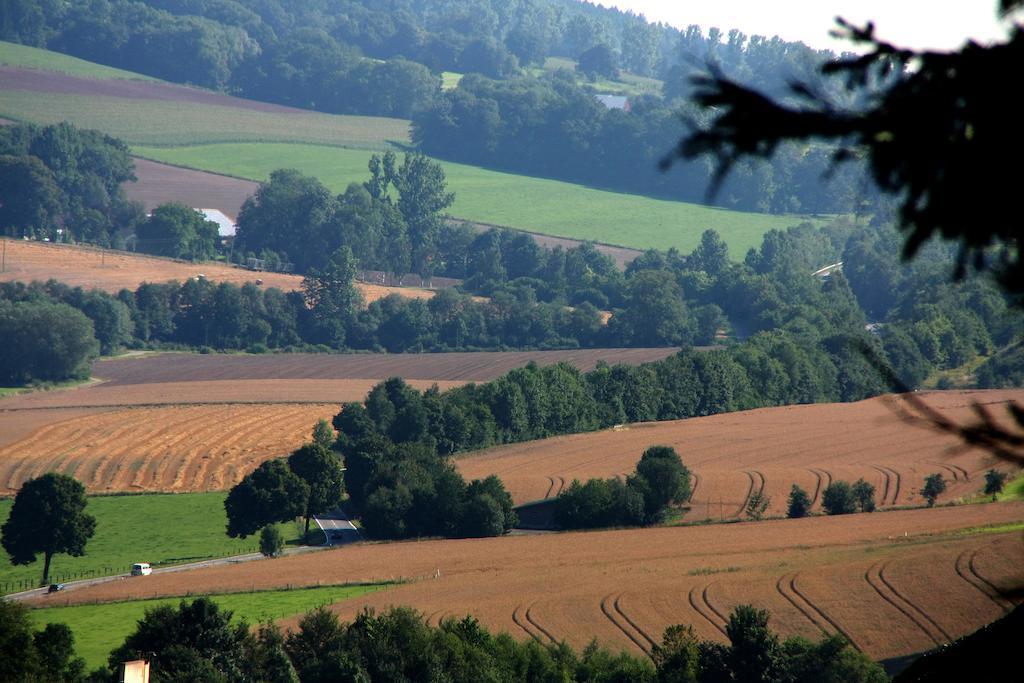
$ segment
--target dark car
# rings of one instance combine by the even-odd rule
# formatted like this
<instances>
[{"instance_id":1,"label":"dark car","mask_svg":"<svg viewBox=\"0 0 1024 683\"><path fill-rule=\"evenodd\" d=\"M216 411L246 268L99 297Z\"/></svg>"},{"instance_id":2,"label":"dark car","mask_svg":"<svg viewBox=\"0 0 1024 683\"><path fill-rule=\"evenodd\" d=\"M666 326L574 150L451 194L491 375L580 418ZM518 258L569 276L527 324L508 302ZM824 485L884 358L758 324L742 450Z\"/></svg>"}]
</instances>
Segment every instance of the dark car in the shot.
<instances>
[{"instance_id":1,"label":"dark car","mask_svg":"<svg viewBox=\"0 0 1024 683\"><path fill-rule=\"evenodd\" d=\"M55 584L51 584L48 589L48 593L53 593L65 590L65 584L61 583L57 583Z\"/></svg>"}]
</instances>

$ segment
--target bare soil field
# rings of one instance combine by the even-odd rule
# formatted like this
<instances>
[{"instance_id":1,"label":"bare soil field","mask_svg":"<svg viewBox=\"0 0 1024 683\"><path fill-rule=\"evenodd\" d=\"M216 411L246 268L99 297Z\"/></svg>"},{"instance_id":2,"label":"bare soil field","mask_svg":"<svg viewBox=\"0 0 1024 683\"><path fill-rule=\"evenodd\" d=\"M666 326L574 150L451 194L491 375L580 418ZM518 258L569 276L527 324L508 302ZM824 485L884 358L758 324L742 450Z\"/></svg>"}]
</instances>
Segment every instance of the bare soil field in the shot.
<instances>
[{"instance_id":1,"label":"bare soil field","mask_svg":"<svg viewBox=\"0 0 1024 683\"><path fill-rule=\"evenodd\" d=\"M239 285L261 279L264 287L276 287L286 291L301 289L302 276L254 271L216 263L195 263L76 245L55 244L31 241L3 239L6 249L5 270L0 273L0 281L45 281L52 278L69 285L115 293L123 288L134 289L144 282L182 281L202 275L214 282L228 282ZM363 283L355 283L367 303L396 293L406 297L427 299L433 296L434 291L408 287L388 287Z\"/></svg>"},{"instance_id":2,"label":"bare soil field","mask_svg":"<svg viewBox=\"0 0 1024 683\"><path fill-rule=\"evenodd\" d=\"M52 470L73 476L84 484L89 493L135 491L188 492L228 489L268 458L285 456L310 438L313 425L320 419L330 419L337 412L338 404L266 405L227 404L122 408L69 417L54 409L58 421L38 427L25 437L0 447L0 495L14 494L24 481ZM15 419L24 417L19 411Z\"/></svg>"},{"instance_id":3,"label":"bare soil field","mask_svg":"<svg viewBox=\"0 0 1024 683\"><path fill-rule=\"evenodd\" d=\"M128 199L142 202L148 212L162 203L175 201L199 208L216 208L233 219L237 219L242 204L260 186L256 182L200 171L182 168L134 157L136 181L124 183L123 187Z\"/></svg>"},{"instance_id":4,"label":"bare soil field","mask_svg":"<svg viewBox=\"0 0 1024 683\"><path fill-rule=\"evenodd\" d=\"M85 78L59 72L0 65L0 82L5 90L61 93L65 94L195 103L237 108L254 111L284 114L308 114L308 111L274 104L238 98L206 90L159 81L143 80Z\"/></svg>"},{"instance_id":5,"label":"bare soil field","mask_svg":"<svg viewBox=\"0 0 1024 683\"><path fill-rule=\"evenodd\" d=\"M634 365L663 359L678 352L678 348L609 348L548 351L468 352L408 354L316 354L210 355L169 353L142 357L104 360L94 365L93 375L121 384L201 380L286 379L380 379L397 376L407 379L438 381L489 381L532 361L542 366L565 361L583 371L590 371L601 361Z\"/></svg>"},{"instance_id":6,"label":"bare soil field","mask_svg":"<svg viewBox=\"0 0 1024 683\"><path fill-rule=\"evenodd\" d=\"M66 592L59 597L60 604L237 590L407 578L411 583L331 607L349 620L365 606L411 605L434 623L445 616L475 615L487 626L526 639L563 641L582 648L594 637L609 647L647 653L669 624L691 623L701 637L724 641L723 624L732 607L745 602L771 610L773 627L782 633L817 637L824 633L840 632L873 658L881 659L919 652L975 629L1011 609L1011 592L1020 585L1024 551L1019 530L1000 533L979 533L976 526L1014 524L1024 518L1024 502L746 523L383 544L365 543L307 555L114 582Z\"/></svg>"},{"instance_id":7,"label":"bare soil field","mask_svg":"<svg viewBox=\"0 0 1024 683\"><path fill-rule=\"evenodd\" d=\"M459 460L457 465L466 478L477 478L496 473L506 484L517 503L552 497L575 479L621 476L633 470L644 448L660 444L674 447L695 476L696 483L687 520L726 519L741 516L752 492L762 491L771 497L770 515L784 515L791 484L798 484L814 498L813 510L821 509L821 492L834 480L853 482L862 477L875 486L879 507L923 504L919 491L927 474L942 473L949 488L938 500L950 500L982 491L985 471L996 464L980 449L953 451L960 444L955 438L902 421L894 410L900 399L890 395L856 403L777 407L669 422L634 424L594 433L566 436L494 448ZM952 419L966 420L973 416L971 405L978 401L999 412L998 404L1011 400L1024 401L1024 390L934 392L918 394Z\"/></svg>"}]
</instances>

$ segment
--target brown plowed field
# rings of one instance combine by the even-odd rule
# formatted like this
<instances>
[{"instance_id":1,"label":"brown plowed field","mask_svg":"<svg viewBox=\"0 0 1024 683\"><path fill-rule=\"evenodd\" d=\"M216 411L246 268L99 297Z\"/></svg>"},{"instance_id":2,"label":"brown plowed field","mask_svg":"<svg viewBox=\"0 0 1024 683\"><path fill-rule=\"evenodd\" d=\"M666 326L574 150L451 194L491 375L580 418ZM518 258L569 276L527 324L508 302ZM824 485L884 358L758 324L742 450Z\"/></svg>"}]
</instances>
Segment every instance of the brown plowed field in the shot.
<instances>
[{"instance_id":1,"label":"brown plowed field","mask_svg":"<svg viewBox=\"0 0 1024 683\"><path fill-rule=\"evenodd\" d=\"M296 275L251 271L241 268L212 263L194 263L74 245L55 244L31 241L4 239L6 248L5 269L0 275L0 281L45 281L52 278L69 285L115 293L123 288L134 289L144 282L184 281L202 274L211 281L232 283L239 285L261 279L264 287L276 287L286 291L300 289L302 278ZM407 287L387 287L364 283L355 283L368 303L395 293L412 298L430 298L434 293L429 290Z\"/></svg>"},{"instance_id":2,"label":"brown plowed field","mask_svg":"<svg viewBox=\"0 0 1024 683\"><path fill-rule=\"evenodd\" d=\"M123 183L124 192L130 200L142 202L148 212L160 204L175 201L199 208L216 208L235 220L245 200L257 190L259 183L206 172L182 168L134 157L136 181Z\"/></svg>"},{"instance_id":3,"label":"brown plowed field","mask_svg":"<svg viewBox=\"0 0 1024 683\"><path fill-rule=\"evenodd\" d=\"M64 73L11 66L0 66L0 80L5 90L63 93L95 97L99 96L215 105L269 113L308 115L309 111L274 104L238 98L202 89L153 80L105 79L84 78Z\"/></svg>"},{"instance_id":4,"label":"brown plowed field","mask_svg":"<svg viewBox=\"0 0 1024 683\"><path fill-rule=\"evenodd\" d=\"M143 357L105 360L94 365L94 375L121 384L152 383L174 381L266 379L360 379L398 376L408 379L439 381L488 381L533 362L543 366L565 361L583 371L590 371L601 361L634 365L663 359L678 352L678 348L604 348L553 351L467 352L410 354L280 354L246 355L161 354Z\"/></svg>"},{"instance_id":5,"label":"brown plowed field","mask_svg":"<svg viewBox=\"0 0 1024 683\"><path fill-rule=\"evenodd\" d=\"M980 491L984 484L983 473L995 464L981 450L950 451L960 444L955 438L903 422L892 408L900 399L890 396L847 404L827 404L779 407L667 422L635 424L595 433L566 436L494 448L458 461L459 470L470 479L496 473L504 482L518 503L554 496L563 482L631 473L645 447L658 444L673 446L698 478L689 519L728 518L740 515L751 492L763 489L773 500L768 514L784 514L791 485L797 483L814 498L814 509L820 509L821 492L833 479L851 482L862 477L875 486L879 507L923 503L918 491L928 473L942 473L949 486L939 501L950 500ZM957 421L972 418L971 403L980 402L1000 411L998 404L1011 400L1024 401L1024 390L935 392L920 394L929 404Z\"/></svg>"},{"instance_id":6,"label":"brown plowed field","mask_svg":"<svg viewBox=\"0 0 1024 683\"><path fill-rule=\"evenodd\" d=\"M410 605L430 616L474 614L489 628L508 631L520 639L563 640L581 648L593 637L614 649L647 650L668 624L691 623L702 637L724 641L722 619L738 603L771 609L773 627L783 633L815 637L822 632L844 631L858 647L877 660L931 649L936 644L928 632L958 637L1003 614L1011 603L996 601L975 583L1008 591L1019 585L1024 558L1020 532L980 533L962 531L977 526L1020 522L1024 517L1024 502L896 511L866 515L714 525L535 535L500 538L355 545L301 556L114 582L66 592L60 602L81 603L213 591L409 578L414 582L332 607L348 619L364 606ZM879 566L894 599L913 619L871 587ZM974 556L974 573L965 579L959 572L965 554Z\"/></svg>"},{"instance_id":7,"label":"brown plowed field","mask_svg":"<svg viewBox=\"0 0 1024 683\"><path fill-rule=\"evenodd\" d=\"M320 419L330 419L338 410L337 404L284 405L221 405L142 407L104 411L65 419L62 410L53 410L60 421L37 428L31 434L0 448L0 494L14 494L24 481L52 470L72 476L82 482L89 492L142 491L186 492L228 489L265 460L286 455L310 438L313 425ZM14 419L21 419L24 414L17 412Z\"/></svg>"}]
</instances>

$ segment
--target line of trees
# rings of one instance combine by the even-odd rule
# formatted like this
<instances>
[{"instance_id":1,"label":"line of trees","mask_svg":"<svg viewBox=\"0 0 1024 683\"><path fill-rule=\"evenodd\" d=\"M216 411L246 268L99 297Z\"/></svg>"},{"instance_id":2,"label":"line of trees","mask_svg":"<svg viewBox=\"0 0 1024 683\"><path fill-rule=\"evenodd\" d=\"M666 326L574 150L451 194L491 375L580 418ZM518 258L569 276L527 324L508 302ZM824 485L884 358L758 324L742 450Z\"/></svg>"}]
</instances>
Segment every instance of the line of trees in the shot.
<instances>
[{"instance_id":1,"label":"line of trees","mask_svg":"<svg viewBox=\"0 0 1024 683\"><path fill-rule=\"evenodd\" d=\"M659 172L659 161L673 148L680 131L679 116L681 107L696 120L703 115L681 100L667 100L651 95L631 98L631 111L605 108L595 97L591 89L577 83L576 77L566 72L496 81L476 74L463 77L456 88L440 93L432 106L413 115L413 139L421 151L439 158L624 191L698 203L704 202L715 167L710 157L677 164L671 173ZM759 160L740 164L719 192L718 203L738 210L777 213L853 213L877 197L864 182L863 167L851 163L834 172L832 168L832 148L822 144L791 144L783 146L771 161Z\"/></svg>"},{"instance_id":2,"label":"line of trees","mask_svg":"<svg viewBox=\"0 0 1024 683\"><path fill-rule=\"evenodd\" d=\"M811 683L815 681L843 681L847 683L881 683L888 680L882 668L834 634L816 642L795 635L783 640L769 627L769 612L746 605L736 606L726 621L727 644L699 639L691 625L670 625L648 659L623 652L614 653L593 643L578 652L565 643L545 645L531 639L520 643L506 633L492 634L473 617L445 618L438 627L430 627L419 612L401 606L378 614L364 610L351 622L341 623L333 612L322 608L304 614L295 629L283 634L273 623L252 628L209 598L202 598L149 608L122 644L110 653L108 666L85 676L83 660L75 658L73 637L67 626L50 624L43 631L34 631L26 608L16 603L0 602L0 672L6 680L46 680L74 683L114 681L121 663L142 658L150 661L153 681L273 681L277 683L317 683L331 681L418 681L442 679L453 683L547 681L629 681L637 683L760 681L764 683Z\"/></svg>"},{"instance_id":3,"label":"line of trees","mask_svg":"<svg viewBox=\"0 0 1024 683\"><path fill-rule=\"evenodd\" d=\"M598 528L602 527L647 525L659 523L664 520L671 506L686 502L690 497L690 473L674 449L666 446L652 446L644 451L633 473L623 481L617 477L606 479L593 478L582 484L576 479L556 498L554 516L557 525L563 529Z\"/></svg>"}]
</instances>

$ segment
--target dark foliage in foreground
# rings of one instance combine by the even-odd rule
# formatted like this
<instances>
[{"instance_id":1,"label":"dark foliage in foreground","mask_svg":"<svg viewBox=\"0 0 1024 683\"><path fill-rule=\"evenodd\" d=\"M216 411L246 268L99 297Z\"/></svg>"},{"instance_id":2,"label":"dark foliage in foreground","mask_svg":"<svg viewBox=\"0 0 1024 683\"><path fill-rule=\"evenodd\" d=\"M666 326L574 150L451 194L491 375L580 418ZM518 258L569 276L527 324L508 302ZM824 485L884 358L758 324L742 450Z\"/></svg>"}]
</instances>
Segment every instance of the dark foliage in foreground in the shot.
<instances>
[{"instance_id":1,"label":"dark foliage in foreground","mask_svg":"<svg viewBox=\"0 0 1024 683\"><path fill-rule=\"evenodd\" d=\"M334 681L448 681L452 683L547 681L713 682L730 680L775 683L880 683L888 679L879 667L835 635L815 643L796 636L782 641L768 626L768 612L741 605L730 615L727 628L730 645L699 640L690 626L669 626L660 645L654 647L650 660L625 653L615 654L593 643L578 653L564 643L543 645L536 641L518 642L507 634L492 635L472 617L444 619L437 629L426 625L421 614L407 608L394 608L379 615L367 610L348 623L340 623L332 612L322 609L305 614L296 630L283 635L273 626L263 626L253 634L244 623L231 623L231 613L223 611L209 598L200 598L191 603L153 608L139 623L136 631L111 656L111 671L123 659L147 655L153 662L153 680L296 681L315 683Z\"/></svg>"}]
</instances>

